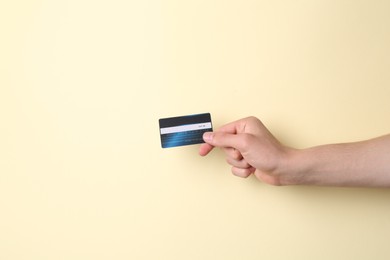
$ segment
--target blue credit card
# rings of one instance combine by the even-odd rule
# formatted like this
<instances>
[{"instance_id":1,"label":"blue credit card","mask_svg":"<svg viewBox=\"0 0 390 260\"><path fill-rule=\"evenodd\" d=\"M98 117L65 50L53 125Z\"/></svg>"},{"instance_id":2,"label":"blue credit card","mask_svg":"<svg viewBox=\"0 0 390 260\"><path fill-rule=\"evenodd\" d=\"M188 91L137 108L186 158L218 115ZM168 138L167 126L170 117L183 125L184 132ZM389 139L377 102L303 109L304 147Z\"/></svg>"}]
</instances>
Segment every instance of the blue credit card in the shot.
<instances>
[{"instance_id":1,"label":"blue credit card","mask_svg":"<svg viewBox=\"0 0 390 260\"><path fill-rule=\"evenodd\" d=\"M159 119L160 132L161 144L162 148L166 148L180 146L204 143L203 138L203 132L213 131L212 126L211 117L210 113L203 113L194 115L182 116L166 118Z\"/></svg>"}]
</instances>

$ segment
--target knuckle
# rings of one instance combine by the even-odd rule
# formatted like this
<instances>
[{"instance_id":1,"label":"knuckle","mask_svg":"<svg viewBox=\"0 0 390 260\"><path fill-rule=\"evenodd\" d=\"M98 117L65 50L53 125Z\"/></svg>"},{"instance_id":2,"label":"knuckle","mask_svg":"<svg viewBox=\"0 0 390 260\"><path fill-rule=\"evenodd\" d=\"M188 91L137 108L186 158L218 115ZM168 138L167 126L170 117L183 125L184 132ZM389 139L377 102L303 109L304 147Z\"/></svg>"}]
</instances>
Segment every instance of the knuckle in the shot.
<instances>
[{"instance_id":1,"label":"knuckle","mask_svg":"<svg viewBox=\"0 0 390 260\"><path fill-rule=\"evenodd\" d=\"M232 155L233 159L238 160L242 158L241 154L238 150L234 150L232 153Z\"/></svg>"},{"instance_id":2,"label":"knuckle","mask_svg":"<svg viewBox=\"0 0 390 260\"><path fill-rule=\"evenodd\" d=\"M258 120L257 117L253 116L249 116L248 118L247 116L247 120L252 121Z\"/></svg>"},{"instance_id":3,"label":"knuckle","mask_svg":"<svg viewBox=\"0 0 390 260\"><path fill-rule=\"evenodd\" d=\"M261 122L257 117L253 116L249 116L247 119L247 121L253 123L257 123Z\"/></svg>"},{"instance_id":4,"label":"knuckle","mask_svg":"<svg viewBox=\"0 0 390 260\"><path fill-rule=\"evenodd\" d=\"M247 123L251 125L256 127L263 128L265 127L263 123L259 118L252 116L251 116L247 118Z\"/></svg>"}]
</instances>

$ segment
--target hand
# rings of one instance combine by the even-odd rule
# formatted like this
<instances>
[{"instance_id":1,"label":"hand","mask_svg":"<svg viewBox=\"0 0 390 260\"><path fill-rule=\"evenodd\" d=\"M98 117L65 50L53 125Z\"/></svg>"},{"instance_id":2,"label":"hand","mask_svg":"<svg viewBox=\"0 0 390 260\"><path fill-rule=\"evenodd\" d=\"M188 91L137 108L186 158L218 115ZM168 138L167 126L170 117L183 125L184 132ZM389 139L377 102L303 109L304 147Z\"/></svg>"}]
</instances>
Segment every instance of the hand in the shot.
<instances>
[{"instance_id":1,"label":"hand","mask_svg":"<svg viewBox=\"0 0 390 260\"><path fill-rule=\"evenodd\" d=\"M254 117L249 117L228 124L213 132L206 132L203 137L206 143L200 146L199 154L204 157L215 147L219 147L225 152L228 162L232 167L233 174L242 177L247 177L253 174L259 179L269 184L276 185L302 184L309 185L334 186L373 187L390 187L390 134L372 139L358 142L338 144L329 144L298 150L284 146L270 133L260 120Z\"/></svg>"},{"instance_id":2,"label":"hand","mask_svg":"<svg viewBox=\"0 0 390 260\"><path fill-rule=\"evenodd\" d=\"M283 174L289 154L294 150L284 146L267 130L260 120L254 117L249 117L228 124L223 126L215 132L206 132L203 137L206 143L201 145L198 153L202 156L206 155L215 147L219 147L225 152L227 163L231 165L233 174L237 176L245 178L253 174L259 179L269 184L276 185L281 185L288 184L288 181Z\"/></svg>"}]
</instances>

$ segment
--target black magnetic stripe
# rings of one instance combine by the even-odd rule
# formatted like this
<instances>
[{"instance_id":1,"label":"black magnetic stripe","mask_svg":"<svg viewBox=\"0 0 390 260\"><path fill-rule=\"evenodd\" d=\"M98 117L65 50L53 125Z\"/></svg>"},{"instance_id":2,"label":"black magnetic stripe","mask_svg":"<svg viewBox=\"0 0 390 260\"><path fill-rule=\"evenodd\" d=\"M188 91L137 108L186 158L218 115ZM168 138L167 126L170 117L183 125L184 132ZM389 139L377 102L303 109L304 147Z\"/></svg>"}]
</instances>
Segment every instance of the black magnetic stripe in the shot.
<instances>
[{"instance_id":1,"label":"black magnetic stripe","mask_svg":"<svg viewBox=\"0 0 390 260\"><path fill-rule=\"evenodd\" d=\"M180 116L176 117L166 118L159 119L159 124L160 128L163 128L176 126L190 124L203 123L207 122L211 122L211 118L210 113L205 113L203 114L192 115L186 116Z\"/></svg>"}]
</instances>

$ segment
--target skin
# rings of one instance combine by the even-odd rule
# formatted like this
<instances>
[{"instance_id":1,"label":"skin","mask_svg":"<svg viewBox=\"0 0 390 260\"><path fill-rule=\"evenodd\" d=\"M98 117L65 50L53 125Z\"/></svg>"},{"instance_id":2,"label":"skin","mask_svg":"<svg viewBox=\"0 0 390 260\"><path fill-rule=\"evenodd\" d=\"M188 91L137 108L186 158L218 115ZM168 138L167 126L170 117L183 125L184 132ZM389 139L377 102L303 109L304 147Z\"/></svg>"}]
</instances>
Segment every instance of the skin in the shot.
<instances>
[{"instance_id":1,"label":"skin","mask_svg":"<svg viewBox=\"0 0 390 260\"><path fill-rule=\"evenodd\" d=\"M200 146L199 151L200 156L206 156L216 147L221 148L226 155L226 162L232 166L232 173L237 176L245 178L253 174L260 180L271 185L307 185L369 187L390 187L390 134L369 140L351 143L322 145L305 149L295 149L281 144L263 124L260 120L254 117L248 117L225 125L214 132L208 132L203 135L205 143Z\"/></svg>"}]
</instances>

